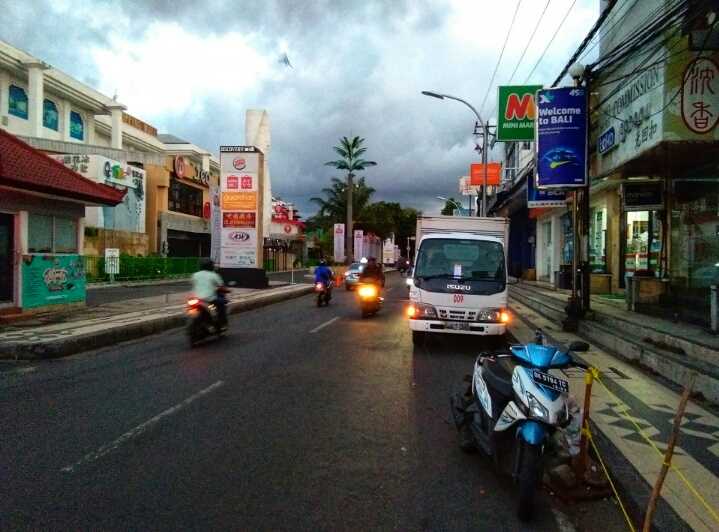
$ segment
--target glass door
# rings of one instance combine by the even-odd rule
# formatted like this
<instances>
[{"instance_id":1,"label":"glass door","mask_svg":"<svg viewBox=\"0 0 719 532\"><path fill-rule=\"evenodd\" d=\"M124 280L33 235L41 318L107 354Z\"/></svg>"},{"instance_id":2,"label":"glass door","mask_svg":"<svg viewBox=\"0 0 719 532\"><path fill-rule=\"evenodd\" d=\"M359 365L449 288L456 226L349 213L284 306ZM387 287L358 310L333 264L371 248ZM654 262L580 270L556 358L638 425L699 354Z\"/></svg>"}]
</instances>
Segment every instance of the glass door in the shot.
<instances>
[{"instance_id":1,"label":"glass door","mask_svg":"<svg viewBox=\"0 0 719 532\"><path fill-rule=\"evenodd\" d=\"M5 302L9 302L13 300L14 284L14 262L13 258L14 242L14 216L0 213L0 303Z\"/></svg>"},{"instance_id":2,"label":"glass door","mask_svg":"<svg viewBox=\"0 0 719 532\"><path fill-rule=\"evenodd\" d=\"M635 274L656 276L660 276L662 243L661 238L662 233L661 218L658 211L625 212L625 225L626 229L625 246L625 257L624 262L625 272L630 276Z\"/></svg>"}]
</instances>

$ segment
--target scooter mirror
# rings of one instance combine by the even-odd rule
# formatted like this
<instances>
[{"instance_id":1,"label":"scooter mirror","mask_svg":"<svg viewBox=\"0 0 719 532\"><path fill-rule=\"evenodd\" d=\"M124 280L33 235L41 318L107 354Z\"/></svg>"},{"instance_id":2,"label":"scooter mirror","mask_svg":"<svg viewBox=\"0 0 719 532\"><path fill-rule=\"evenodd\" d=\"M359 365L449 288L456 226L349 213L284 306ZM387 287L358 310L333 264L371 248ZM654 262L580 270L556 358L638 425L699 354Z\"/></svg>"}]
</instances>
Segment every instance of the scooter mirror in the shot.
<instances>
[{"instance_id":1,"label":"scooter mirror","mask_svg":"<svg viewBox=\"0 0 719 532\"><path fill-rule=\"evenodd\" d=\"M569 345L569 349L570 351L579 352L584 352L588 351L590 347L588 343L587 342L579 341L574 341Z\"/></svg>"}]
</instances>

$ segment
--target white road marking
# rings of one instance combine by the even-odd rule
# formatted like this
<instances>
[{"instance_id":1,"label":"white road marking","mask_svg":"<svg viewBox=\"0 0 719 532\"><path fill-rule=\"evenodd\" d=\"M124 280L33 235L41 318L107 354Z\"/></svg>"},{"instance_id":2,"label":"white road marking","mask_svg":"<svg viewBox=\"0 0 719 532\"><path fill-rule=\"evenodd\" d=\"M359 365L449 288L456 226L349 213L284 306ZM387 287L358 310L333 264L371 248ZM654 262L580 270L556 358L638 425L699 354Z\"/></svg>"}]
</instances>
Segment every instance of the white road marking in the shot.
<instances>
[{"instance_id":1,"label":"white road marking","mask_svg":"<svg viewBox=\"0 0 719 532\"><path fill-rule=\"evenodd\" d=\"M140 435L166 417L176 413L201 397L224 385L224 381L217 381L217 382L189 397L180 403L162 412L125 433L113 441L84 456L78 461L73 464L62 468L61 471L71 473L79 466L96 461L116 449L122 444Z\"/></svg>"},{"instance_id":2,"label":"white road marking","mask_svg":"<svg viewBox=\"0 0 719 532\"><path fill-rule=\"evenodd\" d=\"M33 372L37 370L37 367L26 367L24 368L20 368L16 370L15 371L16 374L25 374Z\"/></svg>"},{"instance_id":3,"label":"white road marking","mask_svg":"<svg viewBox=\"0 0 719 532\"><path fill-rule=\"evenodd\" d=\"M338 316L331 319L315 328L308 332L311 334L315 333L339 319L339 316Z\"/></svg>"},{"instance_id":4,"label":"white road marking","mask_svg":"<svg viewBox=\"0 0 719 532\"><path fill-rule=\"evenodd\" d=\"M554 515L560 532L576 532L576 528L569 517L565 514L556 508L552 508L552 512Z\"/></svg>"}]
</instances>

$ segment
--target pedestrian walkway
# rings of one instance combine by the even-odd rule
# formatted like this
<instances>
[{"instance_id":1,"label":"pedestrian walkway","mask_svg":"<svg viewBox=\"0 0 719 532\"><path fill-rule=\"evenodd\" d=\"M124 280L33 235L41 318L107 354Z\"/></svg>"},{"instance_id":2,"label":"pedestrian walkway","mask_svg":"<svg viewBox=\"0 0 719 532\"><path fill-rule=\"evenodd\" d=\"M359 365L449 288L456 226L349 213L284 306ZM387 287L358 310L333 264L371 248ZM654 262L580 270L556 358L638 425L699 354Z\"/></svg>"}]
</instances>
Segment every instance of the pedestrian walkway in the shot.
<instances>
[{"instance_id":1,"label":"pedestrian walkway","mask_svg":"<svg viewBox=\"0 0 719 532\"><path fill-rule=\"evenodd\" d=\"M75 309L68 313L56 313L35 317L0 328L0 358L48 358L67 355L116 343L156 333L183 324L185 307L189 292L179 292L101 305L95 307ZM312 286L307 284L297 285L281 285L262 290L241 288L235 288L229 296L228 310L233 313L305 294L312 290Z\"/></svg>"},{"instance_id":2,"label":"pedestrian walkway","mask_svg":"<svg viewBox=\"0 0 719 532\"><path fill-rule=\"evenodd\" d=\"M663 453L672 427L673 417L679 401L679 394L632 364L622 361L592 343L590 351L581 355L587 363L599 369L601 382L607 387L595 382L592 392L592 402L590 416L595 427L631 466L632 471L620 470L615 462L610 469L620 484L624 484L623 495L633 499L633 507L643 515L649 495L664 460L642 436L646 435ZM702 497L707 506L699 499L674 471L670 471L662 491L663 500L656 517L657 529L710 531L719 529L719 416L713 407L690 402L682 423L682 428L673 463ZM517 317L510 329L519 342L533 341L535 328L542 328L549 342L567 346L579 336L564 332L554 322L515 298L510 305ZM574 369L563 372L570 383L570 390L582 405L585 390L583 370ZM637 422L642 432L627 418L627 414ZM632 482L633 475L644 480L638 484Z\"/></svg>"}]
</instances>

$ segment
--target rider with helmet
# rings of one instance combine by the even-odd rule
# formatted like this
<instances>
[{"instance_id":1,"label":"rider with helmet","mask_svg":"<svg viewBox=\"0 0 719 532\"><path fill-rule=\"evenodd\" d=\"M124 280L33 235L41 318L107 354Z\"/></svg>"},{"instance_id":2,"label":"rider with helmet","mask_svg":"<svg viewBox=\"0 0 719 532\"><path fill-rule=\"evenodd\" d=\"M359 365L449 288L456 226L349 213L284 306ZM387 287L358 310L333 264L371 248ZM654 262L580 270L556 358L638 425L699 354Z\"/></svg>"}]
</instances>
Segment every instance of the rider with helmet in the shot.
<instances>
[{"instance_id":1,"label":"rider with helmet","mask_svg":"<svg viewBox=\"0 0 719 532\"><path fill-rule=\"evenodd\" d=\"M224 295L227 291L222 278L215 270L214 264L211 259L203 259L200 264L200 270L192 275L193 292L195 297L208 303L214 302L217 308L219 320L222 328L227 328L226 300Z\"/></svg>"},{"instance_id":2,"label":"rider with helmet","mask_svg":"<svg viewBox=\"0 0 719 532\"><path fill-rule=\"evenodd\" d=\"M385 282L385 277L381 266L377 262L376 257L369 257L367 261L359 275L359 283L373 284L377 285L378 289L384 286Z\"/></svg>"},{"instance_id":3,"label":"rider with helmet","mask_svg":"<svg viewBox=\"0 0 719 532\"><path fill-rule=\"evenodd\" d=\"M323 283L331 292L332 286L332 281L334 277L333 271L327 264L326 260L323 258L321 258L318 265L315 269L315 283Z\"/></svg>"}]
</instances>

